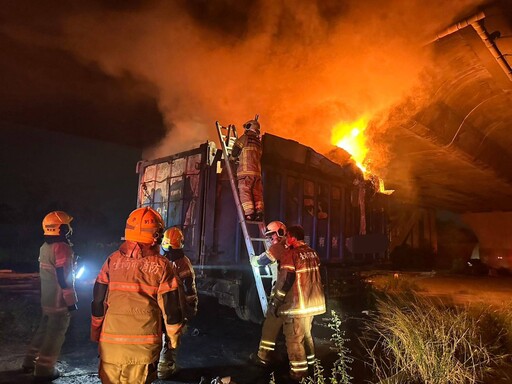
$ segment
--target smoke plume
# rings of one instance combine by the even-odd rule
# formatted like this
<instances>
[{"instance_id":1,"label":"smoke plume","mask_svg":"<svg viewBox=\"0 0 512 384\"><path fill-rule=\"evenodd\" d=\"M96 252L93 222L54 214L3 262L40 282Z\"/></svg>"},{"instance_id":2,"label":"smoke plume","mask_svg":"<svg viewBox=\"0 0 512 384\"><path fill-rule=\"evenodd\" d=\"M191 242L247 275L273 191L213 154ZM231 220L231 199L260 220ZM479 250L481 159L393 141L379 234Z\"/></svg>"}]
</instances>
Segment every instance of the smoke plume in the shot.
<instances>
[{"instance_id":1,"label":"smoke plume","mask_svg":"<svg viewBox=\"0 0 512 384\"><path fill-rule=\"evenodd\" d=\"M98 66L110 76L130 75L152 85L167 127L167 135L159 145L145 152L147 157L158 157L184 150L207 140L216 140L215 120L224 125L233 123L238 127L259 113L263 131L299 141L321 152L329 151L331 130L336 123L381 115L417 87L421 86L419 76L429 62L429 49L422 44L437 32L458 19L477 2L469 0L452 1L390 0L346 1L324 0L299 2L290 0L214 1L163 1L128 1L122 6L109 2L97 2L61 15L58 34L46 43L56 44L77 56L83 61Z\"/></svg>"}]
</instances>

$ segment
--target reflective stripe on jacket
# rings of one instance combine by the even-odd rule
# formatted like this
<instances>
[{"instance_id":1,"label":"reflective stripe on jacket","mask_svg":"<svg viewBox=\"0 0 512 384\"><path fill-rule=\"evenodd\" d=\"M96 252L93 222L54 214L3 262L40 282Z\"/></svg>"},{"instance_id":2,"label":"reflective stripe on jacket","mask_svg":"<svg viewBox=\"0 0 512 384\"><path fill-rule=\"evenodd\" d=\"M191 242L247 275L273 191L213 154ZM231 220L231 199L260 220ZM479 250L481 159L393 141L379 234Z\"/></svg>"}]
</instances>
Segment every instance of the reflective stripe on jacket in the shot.
<instances>
[{"instance_id":1,"label":"reflective stripe on jacket","mask_svg":"<svg viewBox=\"0 0 512 384\"><path fill-rule=\"evenodd\" d=\"M67 307L77 303L77 297L74 285L74 256L72 248L67 242L57 242L50 244L45 242L40 249L39 261L40 267L41 291L41 304L43 312L47 313L64 312L68 311ZM58 281L56 268L62 268L64 273L65 282L67 287L62 289Z\"/></svg>"},{"instance_id":2,"label":"reflective stripe on jacket","mask_svg":"<svg viewBox=\"0 0 512 384\"><path fill-rule=\"evenodd\" d=\"M284 254L281 263L278 281L276 284L276 289L281 290L288 272L295 273L295 279L291 289L287 292L283 303L279 309L279 314L284 316L293 317L305 317L325 313L326 310L324 293L319 269L320 261L316 252L306 244L303 244L298 247L288 249Z\"/></svg>"},{"instance_id":3,"label":"reflective stripe on jacket","mask_svg":"<svg viewBox=\"0 0 512 384\"><path fill-rule=\"evenodd\" d=\"M105 302L106 311L101 326L99 341L100 354L102 361L114 364L148 364L157 360L160 352L162 340L162 319L167 322L162 294L178 289L177 281L174 276L170 262L158 253L158 247L142 248L136 242L126 241L119 249L107 258L96 280L99 283L108 285L108 293Z\"/></svg>"}]
</instances>

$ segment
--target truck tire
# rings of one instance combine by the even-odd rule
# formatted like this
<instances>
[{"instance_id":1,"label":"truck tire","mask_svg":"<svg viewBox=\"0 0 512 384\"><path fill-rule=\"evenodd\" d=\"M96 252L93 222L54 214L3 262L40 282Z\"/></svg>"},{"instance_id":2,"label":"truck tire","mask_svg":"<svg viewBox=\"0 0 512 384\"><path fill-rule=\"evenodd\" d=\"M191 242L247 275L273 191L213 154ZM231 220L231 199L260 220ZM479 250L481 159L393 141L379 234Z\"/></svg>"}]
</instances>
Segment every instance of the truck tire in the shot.
<instances>
[{"instance_id":1,"label":"truck tire","mask_svg":"<svg viewBox=\"0 0 512 384\"><path fill-rule=\"evenodd\" d=\"M235 309L237 316L242 320L246 321L250 321L257 324L261 324L263 322L264 318L258 296L257 290L255 286L251 286L247 290L245 294L245 301L244 305L239 304Z\"/></svg>"}]
</instances>

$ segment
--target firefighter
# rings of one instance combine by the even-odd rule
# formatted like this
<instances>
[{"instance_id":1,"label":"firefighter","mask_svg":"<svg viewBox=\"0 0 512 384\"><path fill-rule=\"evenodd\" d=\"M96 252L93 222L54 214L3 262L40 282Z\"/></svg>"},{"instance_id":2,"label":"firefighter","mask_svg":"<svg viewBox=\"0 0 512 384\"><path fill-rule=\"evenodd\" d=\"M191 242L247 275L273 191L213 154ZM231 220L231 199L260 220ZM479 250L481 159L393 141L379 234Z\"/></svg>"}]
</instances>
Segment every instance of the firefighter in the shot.
<instances>
[{"instance_id":1,"label":"firefighter","mask_svg":"<svg viewBox=\"0 0 512 384\"><path fill-rule=\"evenodd\" d=\"M263 324L261 337L257 354L250 354L250 360L254 363L261 366L269 366L274 364L276 340L283 324L283 317L276 317L273 312L267 311L265 320ZM251 256L251 263L253 267L263 267L272 264L276 264L279 270L280 261L286 249L286 228L285 224L279 221L272 221L266 226L264 234L270 240L271 244L268 250L259 255Z\"/></svg>"},{"instance_id":2,"label":"firefighter","mask_svg":"<svg viewBox=\"0 0 512 384\"><path fill-rule=\"evenodd\" d=\"M313 363L315 358L314 353L314 345L311 331L313 316L326 312L325 300L319 267L320 263L317 253L304 242L304 229L300 226L293 226L288 228L286 242L288 249L283 255L274 295L270 301L268 310L279 317L283 317L283 328L290 365L290 377L294 380L300 380L308 375L308 363Z\"/></svg>"},{"instance_id":3,"label":"firefighter","mask_svg":"<svg viewBox=\"0 0 512 384\"><path fill-rule=\"evenodd\" d=\"M195 280L195 273L190 260L183 252L184 242L184 236L182 231L177 227L171 227L164 232L163 238L161 246L165 257L170 260L174 274L177 278L179 291L180 307L184 317L184 324L197 314L198 298ZM177 351L181 341L181 336L185 331L184 326L180 333L176 334L173 343L169 344L169 337L164 332L164 343L160 354L160 358L158 366L158 378L163 380L168 379L177 371L176 359Z\"/></svg>"},{"instance_id":4,"label":"firefighter","mask_svg":"<svg viewBox=\"0 0 512 384\"><path fill-rule=\"evenodd\" d=\"M263 212L264 208L263 199L263 190L261 176L261 164L262 148L260 136L260 125L258 121L258 115L255 119L250 120L243 125L245 130L243 135L234 142L231 154L232 158L239 159L237 174L238 187L240 199L246 220L254 220L259 221L263 220Z\"/></svg>"},{"instance_id":5,"label":"firefighter","mask_svg":"<svg viewBox=\"0 0 512 384\"><path fill-rule=\"evenodd\" d=\"M91 340L99 343L99 376L103 384L125 383L130 384L148 384L157 379L157 363L162 345L162 327L165 327L170 340L171 347L182 327L182 315L179 304L178 284L169 261L159 253L159 245L163 236L164 224L160 213L148 207L135 209L127 219L125 231L125 242L107 258L95 282L91 307Z\"/></svg>"},{"instance_id":6,"label":"firefighter","mask_svg":"<svg viewBox=\"0 0 512 384\"><path fill-rule=\"evenodd\" d=\"M74 268L75 262L70 237L73 231L70 224L73 219L70 215L62 211L54 211L47 214L42 221L44 236L44 242L40 249L39 260L41 287L41 296L42 316L37 330L31 342L21 368L26 372L33 372L36 381L52 381L60 376L60 372L55 367L70 322L71 312L77 310L77 297L74 285Z\"/></svg>"}]
</instances>

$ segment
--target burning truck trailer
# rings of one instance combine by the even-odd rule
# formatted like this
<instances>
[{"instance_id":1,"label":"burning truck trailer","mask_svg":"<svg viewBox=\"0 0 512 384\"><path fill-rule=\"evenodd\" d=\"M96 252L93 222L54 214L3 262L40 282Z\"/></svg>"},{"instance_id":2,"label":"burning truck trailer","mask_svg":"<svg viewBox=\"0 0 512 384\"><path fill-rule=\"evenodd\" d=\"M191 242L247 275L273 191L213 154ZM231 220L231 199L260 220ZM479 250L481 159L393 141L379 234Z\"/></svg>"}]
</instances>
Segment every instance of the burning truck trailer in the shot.
<instances>
[{"instance_id":1,"label":"burning truck trailer","mask_svg":"<svg viewBox=\"0 0 512 384\"><path fill-rule=\"evenodd\" d=\"M379 193L374 183L364 179L362 172L343 149L345 162L341 165L333 162L308 147L297 142L266 133L262 138L263 155L261 160L265 210L265 223L278 219L288 225L301 224L305 231L305 241L317 251L322 261L322 272L328 298L334 299L341 293L339 276L346 273L346 266L368 264L387 256L388 234L386 211L387 197ZM155 160L138 162L139 181L137 207L150 206L160 212L167 226L178 226L183 230L185 238L184 251L196 269L198 292L217 298L219 304L234 308L240 319L262 322L264 305L258 291L237 213L237 206L230 182L223 151L217 148L214 142L207 142L196 148ZM270 292L275 269L263 268L259 271L267 296ZM258 254L266 250L262 238L255 241L254 252ZM249 231L254 239L261 238L260 228L256 226Z\"/></svg>"}]
</instances>

